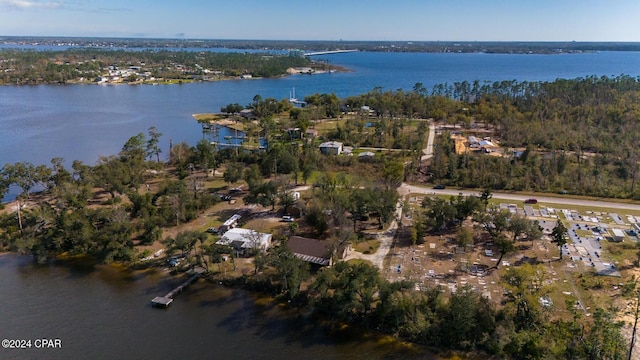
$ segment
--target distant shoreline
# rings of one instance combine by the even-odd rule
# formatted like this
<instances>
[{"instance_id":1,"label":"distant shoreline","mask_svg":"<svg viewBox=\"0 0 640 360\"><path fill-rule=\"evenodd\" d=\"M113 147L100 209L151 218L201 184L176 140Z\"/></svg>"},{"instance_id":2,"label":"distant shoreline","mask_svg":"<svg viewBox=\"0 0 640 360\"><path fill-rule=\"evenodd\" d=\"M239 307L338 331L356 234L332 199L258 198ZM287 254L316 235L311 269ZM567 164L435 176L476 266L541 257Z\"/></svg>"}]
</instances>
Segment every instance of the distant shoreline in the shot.
<instances>
[{"instance_id":1,"label":"distant shoreline","mask_svg":"<svg viewBox=\"0 0 640 360\"><path fill-rule=\"evenodd\" d=\"M602 51L640 51L640 42L620 42L612 41L596 42L574 41L457 41L411 40L382 41L370 40L366 41L346 40L335 41L315 40L241 40L219 39L155 39L133 38L93 37L45 36L5 36L0 38L0 45L35 46L42 46L66 48L78 48L85 47L97 49L111 49L120 47L127 48L154 48L172 51L181 51L187 49L232 49L252 51L286 51L290 49L302 50L306 52L317 51L328 51L342 49L379 52L443 52L525 54L541 54L572 53Z\"/></svg>"}]
</instances>

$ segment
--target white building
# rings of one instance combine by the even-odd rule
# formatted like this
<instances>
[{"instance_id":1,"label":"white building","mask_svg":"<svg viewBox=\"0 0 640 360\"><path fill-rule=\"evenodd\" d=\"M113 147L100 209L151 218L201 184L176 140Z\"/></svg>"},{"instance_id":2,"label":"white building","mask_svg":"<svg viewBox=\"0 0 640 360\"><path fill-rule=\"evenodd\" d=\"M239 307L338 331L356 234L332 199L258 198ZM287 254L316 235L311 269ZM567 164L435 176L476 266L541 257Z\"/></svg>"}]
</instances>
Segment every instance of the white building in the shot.
<instances>
[{"instance_id":1,"label":"white building","mask_svg":"<svg viewBox=\"0 0 640 360\"><path fill-rule=\"evenodd\" d=\"M232 246L238 254L245 255L251 252L251 250L259 250L266 251L271 246L272 238L272 234L261 233L251 229L234 228L225 232L221 238L216 244Z\"/></svg>"},{"instance_id":2,"label":"white building","mask_svg":"<svg viewBox=\"0 0 640 360\"><path fill-rule=\"evenodd\" d=\"M622 229L613 228L611 231L612 231L614 241L619 242L620 242L624 241L625 235Z\"/></svg>"},{"instance_id":3,"label":"white building","mask_svg":"<svg viewBox=\"0 0 640 360\"><path fill-rule=\"evenodd\" d=\"M341 142L331 141L329 142L325 142L319 145L320 152L326 155L338 155L342 153L343 145Z\"/></svg>"}]
</instances>

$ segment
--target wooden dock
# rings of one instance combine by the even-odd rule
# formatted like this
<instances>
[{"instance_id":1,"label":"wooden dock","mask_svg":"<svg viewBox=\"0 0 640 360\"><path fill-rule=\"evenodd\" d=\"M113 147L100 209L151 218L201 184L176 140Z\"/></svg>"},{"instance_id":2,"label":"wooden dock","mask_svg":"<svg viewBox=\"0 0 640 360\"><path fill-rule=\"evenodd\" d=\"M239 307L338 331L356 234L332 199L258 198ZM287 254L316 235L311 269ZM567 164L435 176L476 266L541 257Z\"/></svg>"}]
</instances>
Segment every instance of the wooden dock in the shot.
<instances>
[{"instance_id":1,"label":"wooden dock","mask_svg":"<svg viewBox=\"0 0 640 360\"><path fill-rule=\"evenodd\" d=\"M165 295L156 297L151 300L152 306L165 308L169 306L173 301L174 296L180 293L199 278L206 270L199 268L194 270L194 274L188 278L185 282L175 288Z\"/></svg>"}]
</instances>

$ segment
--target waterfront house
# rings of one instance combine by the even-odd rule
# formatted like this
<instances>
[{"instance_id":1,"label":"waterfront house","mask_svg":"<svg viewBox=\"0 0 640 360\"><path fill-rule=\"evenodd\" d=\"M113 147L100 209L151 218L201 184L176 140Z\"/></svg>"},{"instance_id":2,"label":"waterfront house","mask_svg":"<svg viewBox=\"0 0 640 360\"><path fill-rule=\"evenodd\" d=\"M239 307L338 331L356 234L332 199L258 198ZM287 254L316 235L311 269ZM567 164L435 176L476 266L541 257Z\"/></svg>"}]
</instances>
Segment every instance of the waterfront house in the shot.
<instances>
[{"instance_id":1,"label":"waterfront house","mask_svg":"<svg viewBox=\"0 0 640 360\"><path fill-rule=\"evenodd\" d=\"M256 119L257 117L253 109L244 109L239 112L239 115L245 118L250 119Z\"/></svg>"},{"instance_id":2,"label":"waterfront house","mask_svg":"<svg viewBox=\"0 0 640 360\"><path fill-rule=\"evenodd\" d=\"M266 251L271 245L272 239L272 235L267 233L261 233L251 229L234 228L225 232L221 239L216 242L216 244L232 246L238 256L246 256L256 251Z\"/></svg>"},{"instance_id":3,"label":"waterfront house","mask_svg":"<svg viewBox=\"0 0 640 360\"><path fill-rule=\"evenodd\" d=\"M344 145L340 142L332 141L328 142L325 142L321 144L320 144L319 148L322 154L329 155L337 155L341 154L343 146Z\"/></svg>"},{"instance_id":4,"label":"waterfront house","mask_svg":"<svg viewBox=\"0 0 640 360\"><path fill-rule=\"evenodd\" d=\"M321 266L331 266L333 263L333 258L334 252L330 243L326 240L315 239L298 236L293 236L288 239L287 245L294 254L297 257L309 263ZM342 252L342 258L346 252L346 247Z\"/></svg>"}]
</instances>

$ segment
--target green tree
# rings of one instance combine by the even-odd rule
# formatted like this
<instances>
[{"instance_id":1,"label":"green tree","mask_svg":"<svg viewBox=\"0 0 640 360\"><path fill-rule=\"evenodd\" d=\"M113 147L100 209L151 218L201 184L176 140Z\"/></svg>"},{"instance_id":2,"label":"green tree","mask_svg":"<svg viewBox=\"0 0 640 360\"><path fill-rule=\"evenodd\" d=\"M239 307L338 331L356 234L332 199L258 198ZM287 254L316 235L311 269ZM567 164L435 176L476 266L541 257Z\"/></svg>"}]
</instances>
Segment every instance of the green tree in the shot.
<instances>
[{"instance_id":1,"label":"green tree","mask_svg":"<svg viewBox=\"0 0 640 360\"><path fill-rule=\"evenodd\" d=\"M218 165L216 157L216 148L209 141L205 139L201 139L196 145L193 151L193 162L199 165L204 168L207 173L209 169L213 168L214 172Z\"/></svg>"},{"instance_id":2,"label":"green tree","mask_svg":"<svg viewBox=\"0 0 640 360\"><path fill-rule=\"evenodd\" d=\"M159 140L162 135L163 134L159 132L155 126L151 126L148 130L148 139L146 145L146 153L148 157L155 155L156 159L159 164L160 161L159 155L162 151L159 145Z\"/></svg>"},{"instance_id":3,"label":"green tree","mask_svg":"<svg viewBox=\"0 0 640 360\"><path fill-rule=\"evenodd\" d=\"M560 260L562 260L563 254L563 247L567 242L567 234L568 232L562 221L558 219L556 224L552 231L551 236L552 242L558 246L560 253Z\"/></svg>"},{"instance_id":4,"label":"green tree","mask_svg":"<svg viewBox=\"0 0 640 360\"><path fill-rule=\"evenodd\" d=\"M223 177L224 181L231 184L235 183L241 179L242 177L242 173L244 169L244 165L241 163L239 163L235 162L237 163L232 163L227 165L226 171L224 172Z\"/></svg>"},{"instance_id":5,"label":"green tree","mask_svg":"<svg viewBox=\"0 0 640 360\"><path fill-rule=\"evenodd\" d=\"M526 232L533 226L532 222L524 216L520 214L513 214L510 218L507 227L507 231L511 232L513 236L513 241L514 243L518 240L520 236Z\"/></svg>"},{"instance_id":6,"label":"green tree","mask_svg":"<svg viewBox=\"0 0 640 360\"><path fill-rule=\"evenodd\" d=\"M481 296L467 285L459 289L450 298L447 306L442 308L439 315L440 319L447 319L440 322L440 338L442 345L448 348L467 350L474 349L478 345L483 343L496 329L494 310L487 299Z\"/></svg>"},{"instance_id":7,"label":"green tree","mask_svg":"<svg viewBox=\"0 0 640 360\"><path fill-rule=\"evenodd\" d=\"M280 292L290 299L296 298L300 291L301 284L305 281L310 278L309 264L295 256L291 250L286 245L282 245L275 248L269 253L267 261L269 265L274 267L277 272L278 283L280 286Z\"/></svg>"},{"instance_id":8,"label":"green tree","mask_svg":"<svg viewBox=\"0 0 640 360\"><path fill-rule=\"evenodd\" d=\"M498 233L494 239L494 244L500 252L500 256L498 259L494 268L498 268L502 260L505 255L514 251L515 247L512 241L507 238L503 233Z\"/></svg>"},{"instance_id":9,"label":"green tree","mask_svg":"<svg viewBox=\"0 0 640 360\"><path fill-rule=\"evenodd\" d=\"M433 232L439 233L448 228L455 219L457 214L456 208L444 199L440 198L434 198L426 197L423 201L422 206L425 210L426 220L426 224L430 227Z\"/></svg>"},{"instance_id":10,"label":"green tree","mask_svg":"<svg viewBox=\"0 0 640 360\"><path fill-rule=\"evenodd\" d=\"M468 229L464 227L459 227L456 236L456 243L461 247L465 248L468 246L473 244L473 236L472 232Z\"/></svg>"},{"instance_id":11,"label":"green tree","mask_svg":"<svg viewBox=\"0 0 640 360\"><path fill-rule=\"evenodd\" d=\"M383 168L383 177L385 185L387 189L394 189L398 188L401 184L404 178L404 167L402 163L395 161L385 161Z\"/></svg>"},{"instance_id":12,"label":"green tree","mask_svg":"<svg viewBox=\"0 0 640 360\"><path fill-rule=\"evenodd\" d=\"M624 325L623 321L616 320L616 309L611 309L605 310L601 308L597 308L593 313L593 322L586 332L582 335L582 339L587 359L620 359L624 358L626 351L626 344L624 338L621 333L621 330Z\"/></svg>"},{"instance_id":13,"label":"green tree","mask_svg":"<svg viewBox=\"0 0 640 360\"><path fill-rule=\"evenodd\" d=\"M283 207L285 213L288 213L289 207L293 205L295 201L293 194L291 191L285 191L287 190L279 192L278 197L278 201Z\"/></svg>"},{"instance_id":14,"label":"green tree","mask_svg":"<svg viewBox=\"0 0 640 360\"><path fill-rule=\"evenodd\" d=\"M315 302L317 309L323 311L338 323L344 321L352 323L359 322L368 322L378 296L382 280L376 267L364 263L352 264L345 262L339 262L330 268L325 268L317 275L312 287L319 294Z\"/></svg>"},{"instance_id":15,"label":"green tree","mask_svg":"<svg viewBox=\"0 0 640 360\"><path fill-rule=\"evenodd\" d=\"M244 199L245 204L258 204L264 206L272 206L271 211L275 210L279 186L275 181L269 181L253 187L250 190L248 195Z\"/></svg>"},{"instance_id":16,"label":"green tree","mask_svg":"<svg viewBox=\"0 0 640 360\"><path fill-rule=\"evenodd\" d=\"M179 250L182 256L189 256L198 241L206 239L206 233L201 232L197 231L183 231L176 234L175 238L171 238L165 239L165 243L169 244L169 252L175 250Z\"/></svg>"},{"instance_id":17,"label":"green tree","mask_svg":"<svg viewBox=\"0 0 640 360\"><path fill-rule=\"evenodd\" d=\"M483 190L483 191L480 195L480 197L479 197L483 205L483 210L486 210L489 203L489 200L493 197L491 189L487 188Z\"/></svg>"}]
</instances>

